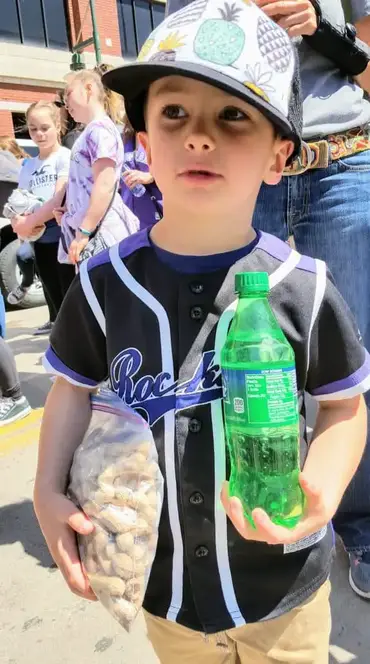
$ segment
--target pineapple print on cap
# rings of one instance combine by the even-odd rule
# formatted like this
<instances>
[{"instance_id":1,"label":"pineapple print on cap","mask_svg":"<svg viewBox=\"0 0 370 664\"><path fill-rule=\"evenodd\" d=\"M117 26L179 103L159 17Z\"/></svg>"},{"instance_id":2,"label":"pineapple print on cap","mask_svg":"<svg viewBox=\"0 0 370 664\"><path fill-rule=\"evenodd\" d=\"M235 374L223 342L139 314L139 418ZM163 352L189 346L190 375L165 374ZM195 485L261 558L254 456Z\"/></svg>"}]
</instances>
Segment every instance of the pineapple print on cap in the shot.
<instances>
[{"instance_id":1,"label":"pineapple print on cap","mask_svg":"<svg viewBox=\"0 0 370 664\"><path fill-rule=\"evenodd\" d=\"M145 41L145 42L142 47L138 56L137 61L140 62L146 59L150 52L155 42L154 38L150 38Z\"/></svg>"},{"instance_id":2,"label":"pineapple print on cap","mask_svg":"<svg viewBox=\"0 0 370 664\"><path fill-rule=\"evenodd\" d=\"M176 49L181 48L184 44L184 38L186 41L186 36L181 36L178 31L174 33L170 33L159 43L158 50L150 59L151 62L170 61L176 61Z\"/></svg>"},{"instance_id":3,"label":"pineapple print on cap","mask_svg":"<svg viewBox=\"0 0 370 664\"><path fill-rule=\"evenodd\" d=\"M174 18L169 22L167 27L170 29L180 27L184 25L190 24L200 19L203 13L207 6L208 0L196 0L190 4L186 6L175 14Z\"/></svg>"},{"instance_id":4,"label":"pineapple print on cap","mask_svg":"<svg viewBox=\"0 0 370 664\"><path fill-rule=\"evenodd\" d=\"M268 64L278 73L283 73L288 70L292 56L292 46L289 38L283 29L266 17L259 17L257 25L257 38L260 51L263 57L267 59Z\"/></svg>"},{"instance_id":5,"label":"pineapple print on cap","mask_svg":"<svg viewBox=\"0 0 370 664\"><path fill-rule=\"evenodd\" d=\"M207 19L201 24L194 42L194 51L197 56L202 59L216 64L225 66L232 65L242 54L245 42L245 35L244 31L237 23L239 14L242 10L236 6L236 3L230 4L225 1L224 8L219 10L222 18Z\"/></svg>"},{"instance_id":6,"label":"pineapple print on cap","mask_svg":"<svg viewBox=\"0 0 370 664\"><path fill-rule=\"evenodd\" d=\"M269 94L275 92L275 88L271 85L269 83L273 75L272 70L262 70L261 63L257 63L254 67L251 66L246 68L245 73L247 79L244 83L245 86L263 99L268 102L270 101Z\"/></svg>"}]
</instances>

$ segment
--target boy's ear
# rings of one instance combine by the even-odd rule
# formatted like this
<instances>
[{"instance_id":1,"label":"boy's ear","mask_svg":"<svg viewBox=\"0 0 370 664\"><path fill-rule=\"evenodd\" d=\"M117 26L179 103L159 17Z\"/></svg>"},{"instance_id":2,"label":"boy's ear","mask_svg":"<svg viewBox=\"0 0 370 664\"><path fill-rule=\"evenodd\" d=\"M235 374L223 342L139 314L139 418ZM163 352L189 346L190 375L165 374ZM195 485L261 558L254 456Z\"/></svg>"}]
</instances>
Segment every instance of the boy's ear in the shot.
<instances>
[{"instance_id":1,"label":"boy's ear","mask_svg":"<svg viewBox=\"0 0 370 664\"><path fill-rule=\"evenodd\" d=\"M143 132L138 132L137 136L141 144L145 151L147 160L147 163L150 169L151 163L151 152L149 142L149 138L147 132L141 131Z\"/></svg>"},{"instance_id":2,"label":"boy's ear","mask_svg":"<svg viewBox=\"0 0 370 664\"><path fill-rule=\"evenodd\" d=\"M281 180L286 163L294 150L294 142L284 139L277 138L275 144L274 156L272 162L265 175L264 180L265 184L273 185L278 184Z\"/></svg>"}]
</instances>

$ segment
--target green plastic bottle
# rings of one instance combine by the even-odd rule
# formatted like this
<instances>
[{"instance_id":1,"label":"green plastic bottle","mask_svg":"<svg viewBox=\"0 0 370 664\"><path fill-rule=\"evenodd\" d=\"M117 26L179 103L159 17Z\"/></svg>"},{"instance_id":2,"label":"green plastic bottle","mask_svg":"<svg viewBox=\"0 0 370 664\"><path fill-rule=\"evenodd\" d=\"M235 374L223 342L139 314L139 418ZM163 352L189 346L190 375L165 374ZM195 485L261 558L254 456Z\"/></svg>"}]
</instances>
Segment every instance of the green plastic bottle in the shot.
<instances>
[{"instance_id":1,"label":"green plastic bottle","mask_svg":"<svg viewBox=\"0 0 370 664\"><path fill-rule=\"evenodd\" d=\"M241 499L246 517L254 527L252 512L256 507L264 508L274 523L293 529L302 516L304 505L304 495L299 483L300 462L299 457L299 419L294 351L279 326L268 301L269 287L268 274L264 272L236 273L235 288L239 296L237 308L224 346L221 353L221 366L224 390L224 414L226 437L231 461L230 494Z\"/></svg>"}]
</instances>

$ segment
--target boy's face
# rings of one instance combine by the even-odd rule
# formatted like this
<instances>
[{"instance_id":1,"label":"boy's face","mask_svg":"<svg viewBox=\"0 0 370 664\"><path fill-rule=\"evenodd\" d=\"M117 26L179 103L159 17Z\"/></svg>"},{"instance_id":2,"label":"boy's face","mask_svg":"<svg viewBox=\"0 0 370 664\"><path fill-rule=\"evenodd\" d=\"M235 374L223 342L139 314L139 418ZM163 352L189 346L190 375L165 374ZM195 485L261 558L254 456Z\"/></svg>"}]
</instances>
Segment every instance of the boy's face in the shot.
<instances>
[{"instance_id":1,"label":"boy's face","mask_svg":"<svg viewBox=\"0 0 370 664\"><path fill-rule=\"evenodd\" d=\"M165 207L173 206L201 213L218 214L239 203L244 211L252 213L259 189L263 181L269 184L278 184L287 159L293 150L293 142L276 138L272 124L253 106L212 86L186 77L170 76L153 83L149 90L146 113L147 132L140 132L140 139L146 150L151 173L163 195Z\"/></svg>"}]
</instances>

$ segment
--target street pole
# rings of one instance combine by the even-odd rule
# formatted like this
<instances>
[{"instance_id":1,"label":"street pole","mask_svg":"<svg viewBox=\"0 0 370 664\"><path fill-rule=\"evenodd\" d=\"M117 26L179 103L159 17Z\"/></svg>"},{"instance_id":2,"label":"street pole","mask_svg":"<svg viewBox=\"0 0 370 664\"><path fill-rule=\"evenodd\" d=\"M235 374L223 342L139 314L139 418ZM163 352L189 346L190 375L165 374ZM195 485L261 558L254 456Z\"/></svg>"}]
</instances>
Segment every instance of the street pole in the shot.
<instances>
[{"instance_id":1,"label":"street pole","mask_svg":"<svg viewBox=\"0 0 370 664\"><path fill-rule=\"evenodd\" d=\"M91 15L93 33L92 37L77 43L72 48L72 61L70 67L71 71L77 71L85 68L85 63L83 53L84 49L91 45L94 45L95 57L97 65L101 64L101 50L99 33L96 19L95 0L89 0L90 11Z\"/></svg>"},{"instance_id":2,"label":"street pole","mask_svg":"<svg viewBox=\"0 0 370 664\"><path fill-rule=\"evenodd\" d=\"M90 0L90 6L92 23L94 47L95 51L96 63L98 66L101 62L101 53L100 38L96 18L95 4L95 0Z\"/></svg>"}]
</instances>

